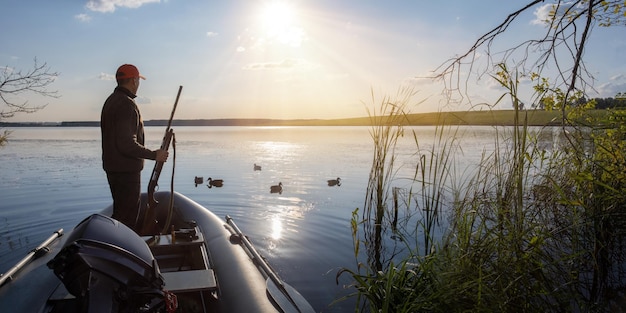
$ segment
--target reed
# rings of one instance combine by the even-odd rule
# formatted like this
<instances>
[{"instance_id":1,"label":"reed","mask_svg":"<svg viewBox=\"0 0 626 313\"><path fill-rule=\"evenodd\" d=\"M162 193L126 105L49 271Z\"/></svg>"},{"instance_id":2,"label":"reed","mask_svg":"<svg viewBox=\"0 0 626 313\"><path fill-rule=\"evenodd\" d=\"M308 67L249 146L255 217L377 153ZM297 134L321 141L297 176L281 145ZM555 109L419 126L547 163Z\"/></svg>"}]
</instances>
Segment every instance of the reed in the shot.
<instances>
[{"instance_id":1,"label":"reed","mask_svg":"<svg viewBox=\"0 0 626 313\"><path fill-rule=\"evenodd\" d=\"M463 153L455 139L456 129L442 121L431 144L423 144L425 139L412 134L416 147L416 166L410 187L400 192L392 186L397 182L396 143L406 130L391 121L399 121L406 117L409 98L415 94L405 90L394 99L384 98L378 111L385 114L371 131L375 150L364 209L354 211L351 224L355 250L356 268L343 268L337 275L350 275L354 282L352 295L358 299L355 312L448 312L452 311L517 312L610 311L623 298L626 251L623 239L626 234L626 113L613 111L607 118L585 112L594 106L564 108L571 126L562 128L560 145L547 149L538 144L539 133L529 131L527 120L532 111L522 111L518 95L519 78L502 65L494 78L504 87L515 110L515 127L495 129L497 134L493 149L486 150L475 170L459 181L454 157ZM442 215L449 217L448 223L440 223Z\"/></svg>"},{"instance_id":2,"label":"reed","mask_svg":"<svg viewBox=\"0 0 626 313\"><path fill-rule=\"evenodd\" d=\"M356 291L348 296L357 297L360 310L384 312L414 312L423 306L430 307L429 302L421 303L421 299L429 299L425 294L430 294L432 280L424 278L435 272L427 267L435 259L427 257L434 245L441 212L446 185L454 167L449 163L458 146L449 128L437 128L436 136L438 144L421 148L419 139L413 130L406 132L407 109L415 93L411 88L402 88L394 98L386 97L380 100L379 110L368 111L373 126L370 131L374 144L373 160L363 209L359 215L359 208L353 212L351 227L357 262L354 270L343 268L337 276L347 273L353 277ZM398 180L397 174L400 166L396 162L395 150L398 142L403 136L410 136L418 148L414 155L418 161L408 187L403 188L395 187ZM365 256L365 261L359 260L362 249ZM372 93L373 104L377 101ZM398 221L398 214L402 215Z\"/></svg>"},{"instance_id":3,"label":"reed","mask_svg":"<svg viewBox=\"0 0 626 313\"><path fill-rule=\"evenodd\" d=\"M12 131L4 130L3 129L2 134L0 134L0 147L2 147L6 145L8 141L8 139Z\"/></svg>"}]
</instances>

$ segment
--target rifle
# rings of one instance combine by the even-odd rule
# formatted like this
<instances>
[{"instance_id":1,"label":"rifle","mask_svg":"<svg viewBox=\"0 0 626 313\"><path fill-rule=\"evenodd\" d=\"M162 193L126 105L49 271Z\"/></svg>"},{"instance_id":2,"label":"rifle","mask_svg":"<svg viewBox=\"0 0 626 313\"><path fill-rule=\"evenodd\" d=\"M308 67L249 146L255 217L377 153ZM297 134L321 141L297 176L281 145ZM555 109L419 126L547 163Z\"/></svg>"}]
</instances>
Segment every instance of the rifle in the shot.
<instances>
[{"instance_id":1,"label":"rifle","mask_svg":"<svg viewBox=\"0 0 626 313\"><path fill-rule=\"evenodd\" d=\"M147 195L147 203L141 231L142 234L147 234L154 230L156 225L155 217L156 215L156 209L158 202L154 197L155 190L158 185L158 181L164 162L155 161L155 163L148 186ZM176 98L168 123L160 149L167 151L169 147L174 134L171 126L173 118L182 89L180 85Z\"/></svg>"}]
</instances>

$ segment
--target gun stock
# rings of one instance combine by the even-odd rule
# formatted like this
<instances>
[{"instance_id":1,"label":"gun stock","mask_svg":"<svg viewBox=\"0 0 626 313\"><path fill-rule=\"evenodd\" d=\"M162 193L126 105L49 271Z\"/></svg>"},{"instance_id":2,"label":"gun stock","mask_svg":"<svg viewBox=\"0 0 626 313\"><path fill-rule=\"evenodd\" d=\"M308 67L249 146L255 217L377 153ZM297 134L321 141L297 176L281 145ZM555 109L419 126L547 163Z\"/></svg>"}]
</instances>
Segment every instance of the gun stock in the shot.
<instances>
[{"instance_id":1,"label":"gun stock","mask_svg":"<svg viewBox=\"0 0 626 313\"><path fill-rule=\"evenodd\" d=\"M154 166L150 180L148 186L148 207L155 208L158 203L154 197L154 194L158 185L158 181L161 173L164 162L156 161ZM173 135L173 131L171 128L165 135L162 142L160 149L165 150L169 150L169 146L170 146Z\"/></svg>"},{"instance_id":2,"label":"gun stock","mask_svg":"<svg viewBox=\"0 0 626 313\"><path fill-rule=\"evenodd\" d=\"M156 161L148 184L147 197L147 203L143 220L143 224L141 230L141 234L148 234L156 230L156 225L157 226L155 218L157 213L156 208L158 204L154 196L155 190L158 185L158 181L164 162ZM167 126L160 149L165 151L169 150L169 147L174 134L171 128L173 118L182 89L180 85L173 108Z\"/></svg>"}]
</instances>

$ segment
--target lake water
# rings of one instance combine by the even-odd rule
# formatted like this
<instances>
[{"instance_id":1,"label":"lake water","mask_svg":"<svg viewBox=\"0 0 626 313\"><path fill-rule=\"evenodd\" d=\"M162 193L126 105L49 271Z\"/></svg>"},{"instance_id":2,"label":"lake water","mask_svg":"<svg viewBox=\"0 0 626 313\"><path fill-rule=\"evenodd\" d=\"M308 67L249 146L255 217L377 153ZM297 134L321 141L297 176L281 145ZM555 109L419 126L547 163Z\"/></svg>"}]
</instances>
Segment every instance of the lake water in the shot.
<instances>
[{"instance_id":1,"label":"lake water","mask_svg":"<svg viewBox=\"0 0 626 313\"><path fill-rule=\"evenodd\" d=\"M368 127L176 127L176 156L170 148L170 157L163 169L159 183L161 190L169 190L173 165L175 170L174 189L208 208L221 217L229 214L285 281L301 292L318 312L350 312L355 309L350 301L330 306L331 302L349 292L342 286L350 282L345 274L337 285L335 276L341 267L354 268L355 263L350 226L351 211L363 207L374 147ZM14 128L8 144L0 149L0 273L5 272L55 230L62 228L68 233L83 218L108 206L111 202L106 176L101 167L100 129L95 127L75 128L43 127L39 128ZM490 127L462 127L456 134L461 143L463 155L458 157L466 168L478 162L484 150L493 150L495 131ZM407 184L401 177L410 177L417 159L412 135L399 142L398 165L405 165L399 174L398 185ZM146 127L147 146L153 149L159 146L164 132L163 127ZM435 139L435 127L414 127L423 149ZM194 185L194 176L225 180L222 188L207 188L205 184ZM144 192L154 163L147 160L142 176ZM283 184L283 194L270 194L270 185ZM329 187L325 181L341 177L341 187ZM253 171L253 163L263 166L261 171Z\"/></svg>"}]
</instances>

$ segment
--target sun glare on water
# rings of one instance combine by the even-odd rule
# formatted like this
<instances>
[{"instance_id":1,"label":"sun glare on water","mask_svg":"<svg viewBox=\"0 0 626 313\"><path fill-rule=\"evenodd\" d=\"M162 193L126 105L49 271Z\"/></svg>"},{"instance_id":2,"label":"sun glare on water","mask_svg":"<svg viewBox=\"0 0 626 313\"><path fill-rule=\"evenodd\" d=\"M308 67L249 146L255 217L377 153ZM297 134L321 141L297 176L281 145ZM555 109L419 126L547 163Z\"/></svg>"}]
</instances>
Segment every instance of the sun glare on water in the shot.
<instances>
[{"instance_id":1,"label":"sun glare on water","mask_svg":"<svg viewBox=\"0 0 626 313\"><path fill-rule=\"evenodd\" d=\"M272 219L272 233L271 235L272 239L277 240L281 238L282 236L283 227L282 222L279 217L276 217Z\"/></svg>"}]
</instances>

